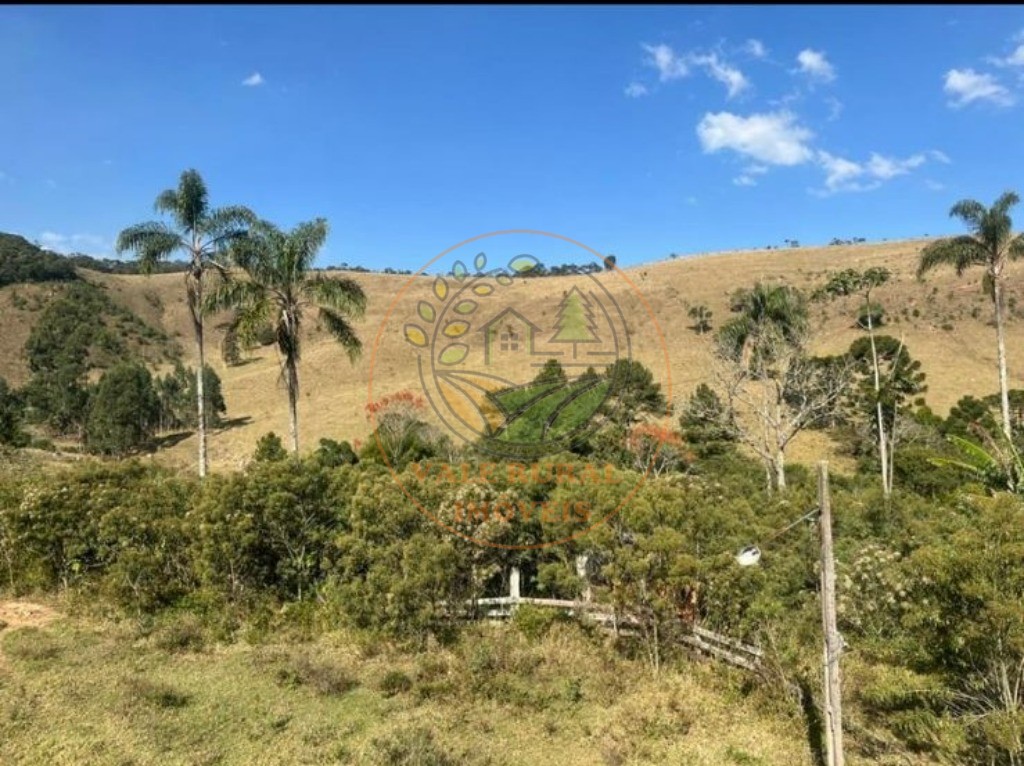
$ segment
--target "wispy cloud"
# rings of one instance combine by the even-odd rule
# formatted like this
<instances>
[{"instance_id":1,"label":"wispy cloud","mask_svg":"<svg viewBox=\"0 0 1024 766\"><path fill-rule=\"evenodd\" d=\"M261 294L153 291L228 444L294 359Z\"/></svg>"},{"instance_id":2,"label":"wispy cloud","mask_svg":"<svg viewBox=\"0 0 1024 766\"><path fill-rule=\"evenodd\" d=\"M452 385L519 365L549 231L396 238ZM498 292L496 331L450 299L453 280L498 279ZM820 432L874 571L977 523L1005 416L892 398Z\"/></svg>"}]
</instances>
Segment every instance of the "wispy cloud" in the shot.
<instances>
[{"instance_id":1,"label":"wispy cloud","mask_svg":"<svg viewBox=\"0 0 1024 766\"><path fill-rule=\"evenodd\" d=\"M735 66L724 60L719 52L708 53L692 51L678 52L666 44L653 45L643 44L642 48L648 53L643 64L656 70L660 82L665 83L684 78L690 75L695 67L700 69L710 77L725 85L728 97L732 98L750 87L750 83L746 76ZM633 83L626 89L626 95L632 97L645 94L649 91L641 83ZM642 94L635 86L643 88Z\"/></svg>"},{"instance_id":2,"label":"wispy cloud","mask_svg":"<svg viewBox=\"0 0 1024 766\"><path fill-rule=\"evenodd\" d=\"M841 115L845 105L837 98L830 96L824 100L829 108L829 113L827 117L827 121L836 121Z\"/></svg>"},{"instance_id":3,"label":"wispy cloud","mask_svg":"<svg viewBox=\"0 0 1024 766\"><path fill-rule=\"evenodd\" d=\"M38 238L39 245L45 249L64 254L75 252L108 253L111 249L111 242L102 236L86 233L78 233L70 235L66 235L50 231L43 231Z\"/></svg>"},{"instance_id":4,"label":"wispy cloud","mask_svg":"<svg viewBox=\"0 0 1024 766\"><path fill-rule=\"evenodd\" d=\"M817 51L810 49L803 49L797 56L798 67L796 71L801 74L805 75L815 82L828 83L836 79L835 69L828 60L824 51Z\"/></svg>"},{"instance_id":5,"label":"wispy cloud","mask_svg":"<svg viewBox=\"0 0 1024 766\"><path fill-rule=\"evenodd\" d=\"M641 83L637 82L631 82L624 90L625 95L630 98L639 98L648 95L649 91L647 87Z\"/></svg>"},{"instance_id":6,"label":"wispy cloud","mask_svg":"<svg viewBox=\"0 0 1024 766\"><path fill-rule=\"evenodd\" d=\"M868 191L878 188L884 182L909 173L927 162L927 156L923 153L918 153L905 158L889 157L873 152L866 162L857 162L831 154L825 151L819 151L816 160L826 173L824 194L851 191Z\"/></svg>"},{"instance_id":7,"label":"wispy cloud","mask_svg":"<svg viewBox=\"0 0 1024 766\"><path fill-rule=\"evenodd\" d=\"M658 71L660 81L667 82L687 76L689 70L685 62L670 46L663 44L653 46L645 44L641 46L647 51L649 57L644 62Z\"/></svg>"},{"instance_id":8,"label":"wispy cloud","mask_svg":"<svg viewBox=\"0 0 1024 766\"><path fill-rule=\"evenodd\" d=\"M747 187L757 186L757 177L766 174L770 168L763 165L752 164L746 167L741 174L733 179L733 184L738 186Z\"/></svg>"},{"instance_id":9,"label":"wispy cloud","mask_svg":"<svg viewBox=\"0 0 1024 766\"><path fill-rule=\"evenodd\" d=\"M256 71L242 81L241 85L248 87L257 87L265 84L265 80L259 71Z\"/></svg>"},{"instance_id":10,"label":"wispy cloud","mask_svg":"<svg viewBox=\"0 0 1024 766\"><path fill-rule=\"evenodd\" d=\"M708 75L726 86L728 98L732 98L749 87L750 83L740 70L722 61L716 53L692 55L689 60L695 65L704 67Z\"/></svg>"},{"instance_id":11,"label":"wispy cloud","mask_svg":"<svg viewBox=\"0 0 1024 766\"><path fill-rule=\"evenodd\" d=\"M1017 46L1008 56L1002 57L989 57L989 62L997 66L1008 67L1024 67L1024 43Z\"/></svg>"},{"instance_id":12,"label":"wispy cloud","mask_svg":"<svg viewBox=\"0 0 1024 766\"><path fill-rule=\"evenodd\" d=\"M765 45L760 40L751 38L746 41L743 48L744 51L753 58L762 59L767 57L768 51Z\"/></svg>"},{"instance_id":13,"label":"wispy cloud","mask_svg":"<svg viewBox=\"0 0 1024 766\"><path fill-rule=\"evenodd\" d=\"M750 114L746 117L728 112L706 113L695 129L704 153L713 153L723 150L730 150L764 165L792 166L807 162L813 155L808 143L813 137L812 131L800 125L795 115L787 111Z\"/></svg>"},{"instance_id":14,"label":"wispy cloud","mask_svg":"<svg viewBox=\"0 0 1024 766\"><path fill-rule=\"evenodd\" d=\"M986 73L981 73L968 69L951 69L945 74L943 89L950 98L948 105L953 108L961 108L975 102L989 102L998 106L1005 107L1012 105L1015 99L1008 89L997 81L993 75Z\"/></svg>"}]
</instances>

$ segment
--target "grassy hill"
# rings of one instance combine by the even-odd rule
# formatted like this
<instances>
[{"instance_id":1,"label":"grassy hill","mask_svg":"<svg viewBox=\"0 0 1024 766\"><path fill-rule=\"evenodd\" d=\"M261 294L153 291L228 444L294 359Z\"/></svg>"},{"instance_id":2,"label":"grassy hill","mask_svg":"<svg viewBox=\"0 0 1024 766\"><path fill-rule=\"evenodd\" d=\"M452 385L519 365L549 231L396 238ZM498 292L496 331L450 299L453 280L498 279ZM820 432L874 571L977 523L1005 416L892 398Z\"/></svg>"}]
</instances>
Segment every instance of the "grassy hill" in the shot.
<instances>
[{"instance_id":1,"label":"grassy hill","mask_svg":"<svg viewBox=\"0 0 1024 766\"><path fill-rule=\"evenodd\" d=\"M687 308L702 304L712 309L715 328L729 317L728 298L733 289L750 286L757 280L784 281L810 291L824 282L830 273L847 268L888 267L894 279L876 292L875 299L885 307L889 319L886 332L903 337L928 376L927 402L943 415L965 392L983 396L997 390L991 304L980 290L980 270L958 279L952 271L935 273L921 283L914 274L920 252L928 240L905 241L692 255L624 269L623 274L643 295L664 334L671 376L664 375L664 355L653 332L639 326L647 316L638 294L613 273L596 276L617 300L632 334L632 355L653 369L672 401L678 404L707 376L711 357L711 336L694 333ZM403 300L411 305L429 295L431 279L384 274L353 274L369 296L367 316L356 325L366 350L355 364L311 322L300 371L302 386L299 408L302 446L310 450L320 438L363 439L370 430L364 412L371 376L370 362L378 330L395 295L412 279ZM288 430L285 394L280 386L277 353L271 345L257 350L245 364L228 368L219 357L223 316L209 322L209 360L222 378L231 427L213 434L209 450L214 468L236 468L249 457L260 435L272 430L284 435ZM79 268L78 277L106 288L108 296L181 344L186 363L194 364L194 352L180 274L134 275L103 273ZM23 383L28 373L21 350L38 312L31 307L51 289L51 285L10 285L0 288L0 320L7 331L0 338L0 375L15 384ZM376 369L372 372L374 398L403 389L419 390L415 358L397 330L380 336ZM816 350L823 353L843 352L861 332L855 326L857 297L812 306ZM508 288L503 299L527 316L546 317L556 311L561 297L586 277L566 276L525 280ZM1011 387L1024 388L1024 361L1016 352L1024 343L1024 265L1014 264L1010 272L1008 339ZM794 446L793 459L807 459L829 448L820 435L812 433ZM157 458L183 465L193 462L194 440L189 437ZM499 361L494 372L514 377Z\"/></svg>"}]
</instances>

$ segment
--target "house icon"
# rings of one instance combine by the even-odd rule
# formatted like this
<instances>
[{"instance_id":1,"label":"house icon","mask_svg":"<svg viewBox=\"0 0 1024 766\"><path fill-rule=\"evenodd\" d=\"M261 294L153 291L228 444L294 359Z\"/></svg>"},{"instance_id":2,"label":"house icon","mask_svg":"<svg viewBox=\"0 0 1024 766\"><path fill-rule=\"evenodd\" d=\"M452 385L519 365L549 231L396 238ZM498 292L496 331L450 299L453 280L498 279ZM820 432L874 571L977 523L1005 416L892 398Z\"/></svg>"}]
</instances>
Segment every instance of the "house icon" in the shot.
<instances>
[{"instance_id":1,"label":"house icon","mask_svg":"<svg viewBox=\"0 0 1024 766\"><path fill-rule=\"evenodd\" d=\"M506 308L484 324L481 330L484 336L484 364L489 365L497 358L516 356L523 354L530 355L534 354L535 335L540 328L512 308Z\"/></svg>"}]
</instances>

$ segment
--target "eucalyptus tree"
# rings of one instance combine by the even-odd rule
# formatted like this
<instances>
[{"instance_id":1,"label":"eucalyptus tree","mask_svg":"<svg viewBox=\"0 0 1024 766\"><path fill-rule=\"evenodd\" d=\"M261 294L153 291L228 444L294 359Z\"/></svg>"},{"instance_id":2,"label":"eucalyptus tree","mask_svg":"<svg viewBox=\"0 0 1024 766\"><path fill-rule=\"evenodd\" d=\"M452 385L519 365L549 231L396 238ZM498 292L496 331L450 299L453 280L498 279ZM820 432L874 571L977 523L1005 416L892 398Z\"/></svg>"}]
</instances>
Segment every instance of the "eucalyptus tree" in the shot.
<instances>
[{"instance_id":1,"label":"eucalyptus tree","mask_svg":"<svg viewBox=\"0 0 1024 766\"><path fill-rule=\"evenodd\" d=\"M1011 429L1003 305L1007 263L1024 255L1024 235L1014 235L1010 211L1019 201L1019 197L1014 191L1006 191L988 208L974 199L961 200L951 207L950 216L958 218L970 229L970 234L937 240L923 250L918 269L919 278L936 267L946 265L954 267L959 277L970 267L979 266L984 267L983 289L993 302L996 326L998 370L1003 431L1007 438L1011 438Z\"/></svg>"},{"instance_id":2,"label":"eucalyptus tree","mask_svg":"<svg viewBox=\"0 0 1024 766\"><path fill-rule=\"evenodd\" d=\"M228 274L205 303L208 310L235 309L235 327L242 341L250 340L264 328L271 326L281 356L282 374L288 396L292 450L297 453L299 448L297 404L299 389L298 364L300 360L302 339L301 330L308 311L316 309L321 324L347 352L353 362L361 352L361 343L351 323L365 313L366 296L358 283L349 278L329 277L313 271L313 263L328 234L328 223L320 217L286 232L263 220L252 226L249 236L237 242L231 251L231 259L244 273L244 279Z\"/></svg>"},{"instance_id":3,"label":"eucalyptus tree","mask_svg":"<svg viewBox=\"0 0 1024 766\"><path fill-rule=\"evenodd\" d=\"M176 253L182 253L188 258L188 266L184 273L186 300L193 328L197 359L196 376L198 452L200 478L206 475L208 462L206 410L204 376L205 362L203 308L205 280L208 270L223 271L219 261L231 245L244 238L257 217L247 208L240 206L210 208L207 187L197 170L189 169L181 174L177 188L165 190L157 196L154 207L156 211L168 215L173 223L150 221L131 226L120 232L116 244L117 253L131 252L136 256L144 273L151 274L157 264Z\"/></svg>"}]
</instances>

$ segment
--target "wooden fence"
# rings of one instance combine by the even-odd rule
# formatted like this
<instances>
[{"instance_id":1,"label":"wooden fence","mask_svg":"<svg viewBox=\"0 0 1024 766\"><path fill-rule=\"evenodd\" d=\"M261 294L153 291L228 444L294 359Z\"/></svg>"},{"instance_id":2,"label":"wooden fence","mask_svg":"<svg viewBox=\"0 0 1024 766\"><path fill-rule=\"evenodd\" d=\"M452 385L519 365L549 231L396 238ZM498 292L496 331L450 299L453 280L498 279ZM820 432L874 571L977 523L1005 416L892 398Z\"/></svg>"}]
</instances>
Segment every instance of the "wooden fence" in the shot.
<instances>
[{"instance_id":1,"label":"wooden fence","mask_svg":"<svg viewBox=\"0 0 1024 766\"><path fill-rule=\"evenodd\" d=\"M591 593L589 587L581 600L572 600L525 597L520 594L520 574L518 568L513 568L510 575L509 595L505 596L476 599L474 603L481 618L496 620L510 619L519 605L530 605L545 608L559 609L616 635L635 635L639 633L639 622L636 617L618 612L612 605L595 603L590 599ZM682 631L681 642L695 650L728 664L748 670L755 671L759 668L763 658L763 652L760 648L737 640L694 624L689 625L679 620Z\"/></svg>"}]
</instances>

